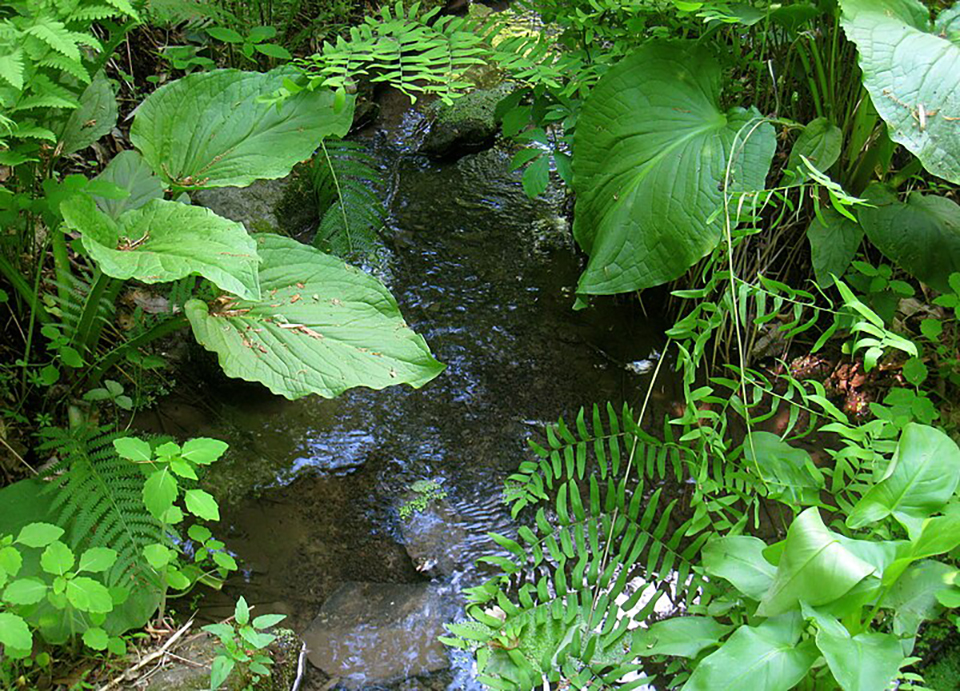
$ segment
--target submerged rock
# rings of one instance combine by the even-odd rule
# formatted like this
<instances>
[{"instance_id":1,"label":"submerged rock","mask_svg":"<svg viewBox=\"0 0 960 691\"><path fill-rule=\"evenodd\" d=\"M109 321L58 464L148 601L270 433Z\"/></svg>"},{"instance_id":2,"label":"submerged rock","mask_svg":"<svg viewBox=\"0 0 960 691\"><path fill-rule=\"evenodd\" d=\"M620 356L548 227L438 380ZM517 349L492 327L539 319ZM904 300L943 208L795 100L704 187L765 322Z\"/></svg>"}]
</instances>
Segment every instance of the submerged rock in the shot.
<instances>
[{"instance_id":1,"label":"submerged rock","mask_svg":"<svg viewBox=\"0 0 960 691\"><path fill-rule=\"evenodd\" d=\"M450 576L467 561L465 545L467 541L467 535L462 518L453 510L445 499L441 497L433 499L429 498L425 505L419 506L415 503L424 496L413 489L405 495L401 506L400 530L404 547L418 570L429 575ZM404 512L402 507L411 507L415 510Z\"/></svg>"},{"instance_id":2,"label":"submerged rock","mask_svg":"<svg viewBox=\"0 0 960 691\"><path fill-rule=\"evenodd\" d=\"M486 149L493 145L498 129L495 113L497 104L515 89L515 85L508 83L502 83L492 88L475 90L458 98L450 105L438 103L434 106L434 112L431 125L419 148L419 152L435 158L458 158L464 155Z\"/></svg>"},{"instance_id":3,"label":"submerged rock","mask_svg":"<svg viewBox=\"0 0 960 691\"><path fill-rule=\"evenodd\" d=\"M437 638L444 633L443 624L454 619L458 610L443 588L435 584L392 584L351 582L344 584L325 602L318 616L303 635L308 651L308 659L313 665L350 688L389 683L446 669L449 665L447 652Z\"/></svg>"}]
</instances>

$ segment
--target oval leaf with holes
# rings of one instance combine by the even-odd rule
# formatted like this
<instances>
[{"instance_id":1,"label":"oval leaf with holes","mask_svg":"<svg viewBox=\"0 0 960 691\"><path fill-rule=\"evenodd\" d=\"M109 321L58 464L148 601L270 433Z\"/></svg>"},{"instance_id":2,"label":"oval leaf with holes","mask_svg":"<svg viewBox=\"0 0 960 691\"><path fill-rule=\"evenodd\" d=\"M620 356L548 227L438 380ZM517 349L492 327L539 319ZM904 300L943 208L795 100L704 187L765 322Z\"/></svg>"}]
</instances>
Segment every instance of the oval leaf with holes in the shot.
<instances>
[{"instance_id":1,"label":"oval leaf with holes","mask_svg":"<svg viewBox=\"0 0 960 691\"><path fill-rule=\"evenodd\" d=\"M171 282L195 274L208 279L224 290L252 299L259 298L258 258L255 244L242 225L219 216L207 209L155 198L140 208L126 212L116 222L98 209L92 198L86 195L76 195L61 204L61 211L68 226L80 233L83 245L103 272L113 278L138 280L145 283Z\"/></svg>"},{"instance_id":2,"label":"oval leaf with holes","mask_svg":"<svg viewBox=\"0 0 960 691\"><path fill-rule=\"evenodd\" d=\"M377 279L331 256L288 238L270 234L255 236L263 263L260 269L261 302L222 298L210 306L196 298L184 306L195 336L204 347L218 354L221 367L228 376L262 383L273 392L294 399L313 393L330 398L358 385L376 389L403 383L419 388L439 374L444 367L433 358L423 338L407 327L391 294Z\"/></svg>"},{"instance_id":3,"label":"oval leaf with holes","mask_svg":"<svg viewBox=\"0 0 960 691\"><path fill-rule=\"evenodd\" d=\"M774 130L755 109L735 108L725 112L720 108L721 67L705 48L682 42L651 42L620 62L601 79L585 103L576 130L573 167L577 199L574 230L577 241L590 257L577 291L586 294L612 294L656 286L679 277L720 242L724 226L722 211L725 185L732 192L763 190L776 145Z\"/></svg>"},{"instance_id":4,"label":"oval leaf with holes","mask_svg":"<svg viewBox=\"0 0 960 691\"><path fill-rule=\"evenodd\" d=\"M244 187L259 179L274 179L286 176L295 164L311 157L324 137L344 137L353 121L353 99L336 111L334 107L334 93L328 90L304 91L290 97L279 106L258 101L279 88L284 77L292 74L288 68L265 73L221 70L194 73L162 87L146 98L138 109L130 134L131 140L154 170L167 183L177 187L196 189L229 186Z\"/></svg>"},{"instance_id":5,"label":"oval leaf with holes","mask_svg":"<svg viewBox=\"0 0 960 691\"><path fill-rule=\"evenodd\" d=\"M928 171L954 183L960 183L960 48L930 25L930 11L920 0L841 0L842 24L848 38L857 45L864 83L878 112L887 124L890 138L916 155Z\"/></svg>"}]
</instances>

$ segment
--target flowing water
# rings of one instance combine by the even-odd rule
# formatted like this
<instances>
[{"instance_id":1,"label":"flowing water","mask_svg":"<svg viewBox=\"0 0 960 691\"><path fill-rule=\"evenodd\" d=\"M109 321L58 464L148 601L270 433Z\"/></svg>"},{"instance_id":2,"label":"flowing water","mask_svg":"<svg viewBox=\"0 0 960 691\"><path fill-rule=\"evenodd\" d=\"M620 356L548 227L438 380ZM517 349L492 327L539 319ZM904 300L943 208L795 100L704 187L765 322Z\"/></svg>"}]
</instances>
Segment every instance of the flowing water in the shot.
<instances>
[{"instance_id":1,"label":"flowing water","mask_svg":"<svg viewBox=\"0 0 960 691\"><path fill-rule=\"evenodd\" d=\"M533 202L523 195L519 174L510 171L510 153L497 148L450 163L431 162L408 152L406 142L411 123L407 118L398 133L376 132L368 140L390 182L387 249L378 272L396 297L408 323L422 334L447 369L424 389L355 390L333 401L311 397L292 403L246 386L216 391L216 411L197 429L175 429L178 411L166 409L168 431L221 437L231 443L231 457L220 463L212 480L225 505L221 529L229 548L242 559L242 574L230 580L224 594L207 599L207 616L227 616L232 599L242 593L262 611L284 612L294 630L303 631L338 587L347 582L406 584L427 580L404 549L398 504L417 480L437 481L445 493L451 522L449 539L462 542L462 564L436 581L450 592L478 580L473 560L488 550L487 531L509 529L509 517L499 495L505 477L527 456L526 439L560 416L574 416L580 407L606 401L639 403L658 354L658 330L631 301L602 300L588 310L573 312L573 289L581 267L558 209L561 201L554 191ZM471 686L469 663L459 658L440 685ZM312 683L319 689L327 678L314 669Z\"/></svg>"}]
</instances>

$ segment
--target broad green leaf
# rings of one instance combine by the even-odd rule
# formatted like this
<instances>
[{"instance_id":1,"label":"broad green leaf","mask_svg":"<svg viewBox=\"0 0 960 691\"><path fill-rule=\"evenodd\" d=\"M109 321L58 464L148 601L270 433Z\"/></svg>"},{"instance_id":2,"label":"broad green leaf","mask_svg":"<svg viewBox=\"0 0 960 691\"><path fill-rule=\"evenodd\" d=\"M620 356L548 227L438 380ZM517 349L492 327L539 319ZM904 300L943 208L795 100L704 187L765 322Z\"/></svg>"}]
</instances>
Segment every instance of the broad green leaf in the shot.
<instances>
[{"instance_id":1,"label":"broad green leaf","mask_svg":"<svg viewBox=\"0 0 960 691\"><path fill-rule=\"evenodd\" d=\"M110 132L117 123L117 107L115 95L109 82L101 69L80 96L80 107L73 110L62 128L59 132L63 155L69 155L88 147Z\"/></svg>"},{"instance_id":2,"label":"broad green leaf","mask_svg":"<svg viewBox=\"0 0 960 691\"><path fill-rule=\"evenodd\" d=\"M267 614L265 615L261 615L253 619L253 626L257 629L269 629L285 619L287 615L273 614Z\"/></svg>"},{"instance_id":3,"label":"broad green leaf","mask_svg":"<svg viewBox=\"0 0 960 691\"><path fill-rule=\"evenodd\" d=\"M219 689L229 676L235 665L234 660L228 657L222 655L215 658L211 666L211 689Z\"/></svg>"},{"instance_id":4,"label":"broad green leaf","mask_svg":"<svg viewBox=\"0 0 960 691\"><path fill-rule=\"evenodd\" d=\"M951 587L950 578L957 571L951 567L939 562L928 560L913 564L907 569L889 591L884 601L884 606L894 611L893 632L901 641L904 655L911 655L916 635L920 626L925 621L934 618L939 610L937 594Z\"/></svg>"},{"instance_id":5,"label":"broad green leaf","mask_svg":"<svg viewBox=\"0 0 960 691\"><path fill-rule=\"evenodd\" d=\"M215 499L210 494L203 490L197 489L193 489L185 491L185 502L187 510L199 517L206 520L218 521L220 517L219 508Z\"/></svg>"},{"instance_id":6,"label":"broad green leaf","mask_svg":"<svg viewBox=\"0 0 960 691\"><path fill-rule=\"evenodd\" d=\"M110 612L114 606L113 600L108 589L99 582L87 577L80 576L67 581L66 595L70 604L79 610L96 614L104 614Z\"/></svg>"},{"instance_id":7,"label":"broad green leaf","mask_svg":"<svg viewBox=\"0 0 960 691\"><path fill-rule=\"evenodd\" d=\"M158 518L162 517L173 504L178 494L178 484L167 466L165 466L151 473L144 484L143 493L144 504L153 516Z\"/></svg>"},{"instance_id":8,"label":"broad green leaf","mask_svg":"<svg viewBox=\"0 0 960 691\"><path fill-rule=\"evenodd\" d=\"M85 644L93 650L103 651L107 648L109 641L109 635L101 628L97 627L93 627L88 629L84 632L82 637Z\"/></svg>"},{"instance_id":9,"label":"broad green leaf","mask_svg":"<svg viewBox=\"0 0 960 691\"><path fill-rule=\"evenodd\" d=\"M825 605L843 596L864 579L876 571L874 566L861 559L843 545L838 535L824 525L817 508L810 508L799 515L790 526L773 584L760 603L757 614L761 616L773 616L799 607L801 600L813 606Z\"/></svg>"},{"instance_id":10,"label":"broad green leaf","mask_svg":"<svg viewBox=\"0 0 960 691\"><path fill-rule=\"evenodd\" d=\"M943 508L954 493L960 481L960 449L948 436L932 427L911 423L904 429L894 455L881 481L872 487L853 508L846 521L849 528L856 529L883 519L891 515L906 528L911 537L919 536L925 519Z\"/></svg>"},{"instance_id":11,"label":"broad green leaf","mask_svg":"<svg viewBox=\"0 0 960 691\"><path fill-rule=\"evenodd\" d=\"M720 110L721 68L706 48L683 42L652 42L637 50L604 75L585 102L576 129L573 164L575 190L577 194L574 234L590 260L577 288L581 294L612 294L651 287L676 279L718 244L724 229L724 193L762 190L776 146L774 130L755 109ZM737 203L734 198L731 213L736 216Z\"/></svg>"},{"instance_id":12,"label":"broad green leaf","mask_svg":"<svg viewBox=\"0 0 960 691\"><path fill-rule=\"evenodd\" d=\"M81 234L83 245L104 272L111 277L122 279L133 278L145 283L166 283L197 274L209 279L222 289L250 299L259 299L258 260L255 243L241 224L221 217L207 209L159 199L152 200L140 208L126 212L116 222L100 210L88 195L75 195L60 205L66 224Z\"/></svg>"},{"instance_id":13,"label":"broad green leaf","mask_svg":"<svg viewBox=\"0 0 960 691\"><path fill-rule=\"evenodd\" d=\"M224 27L209 27L205 30L213 39L227 43L243 43L243 37L235 30Z\"/></svg>"},{"instance_id":14,"label":"broad green leaf","mask_svg":"<svg viewBox=\"0 0 960 691\"><path fill-rule=\"evenodd\" d=\"M929 10L918 0L841 0L842 24L848 38L856 44L864 83L878 112L887 124L889 137L916 155L929 172L955 183L960 183L960 53L960 47L932 31Z\"/></svg>"},{"instance_id":15,"label":"broad green leaf","mask_svg":"<svg viewBox=\"0 0 960 691\"><path fill-rule=\"evenodd\" d=\"M32 636L26 622L19 616L9 612L0 612L0 644L4 645L7 649L24 650L29 651L33 645Z\"/></svg>"},{"instance_id":16,"label":"broad green leaf","mask_svg":"<svg viewBox=\"0 0 960 691\"><path fill-rule=\"evenodd\" d=\"M116 221L126 211L139 208L154 199L163 198L164 189L160 178L156 176L137 151L127 150L116 155L105 168L95 179L111 183L129 191L129 196L121 199L110 199L93 194L99 208Z\"/></svg>"},{"instance_id":17,"label":"broad green leaf","mask_svg":"<svg viewBox=\"0 0 960 691\"><path fill-rule=\"evenodd\" d=\"M3 600L14 605L29 605L39 603L45 596L48 589L47 585L42 580L35 578L26 578L13 581L6 588L3 592Z\"/></svg>"},{"instance_id":18,"label":"broad green leaf","mask_svg":"<svg viewBox=\"0 0 960 691\"><path fill-rule=\"evenodd\" d=\"M112 549L103 547L95 547L87 550L80 556L78 567L78 572L83 571L97 573L105 571L114 565L118 556L116 551Z\"/></svg>"},{"instance_id":19,"label":"broad green leaf","mask_svg":"<svg viewBox=\"0 0 960 691\"><path fill-rule=\"evenodd\" d=\"M152 457L152 452L149 443L144 440L133 437L124 437L113 440L113 445L118 455L124 458L135 462L142 463L149 461Z\"/></svg>"},{"instance_id":20,"label":"broad green leaf","mask_svg":"<svg viewBox=\"0 0 960 691\"><path fill-rule=\"evenodd\" d=\"M819 491L824 485L823 478L816 469L806 451L791 446L772 433L759 431L751 434L751 442L744 444L745 462L751 469L758 465L769 491L769 496L792 506L815 504L819 502Z\"/></svg>"},{"instance_id":21,"label":"broad green leaf","mask_svg":"<svg viewBox=\"0 0 960 691\"><path fill-rule=\"evenodd\" d=\"M143 549L144 556L152 567L158 571L163 569L170 562L174 555L172 551L164 545L156 543L154 544L146 545Z\"/></svg>"},{"instance_id":22,"label":"broad green leaf","mask_svg":"<svg viewBox=\"0 0 960 691\"><path fill-rule=\"evenodd\" d=\"M758 538L750 536L727 536L712 540L705 545L703 551L703 565L709 575L725 579L744 595L756 600L761 600L773 582L776 572L776 567L767 561L762 554L767 545Z\"/></svg>"},{"instance_id":23,"label":"broad green leaf","mask_svg":"<svg viewBox=\"0 0 960 691\"><path fill-rule=\"evenodd\" d=\"M14 577L18 574L23 562L22 557L16 547L8 545L0 548L0 585L3 581L3 576Z\"/></svg>"},{"instance_id":24,"label":"broad green leaf","mask_svg":"<svg viewBox=\"0 0 960 691\"><path fill-rule=\"evenodd\" d=\"M262 302L240 301L215 304L212 309L199 299L187 302L184 308L199 344L219 355L220 364L226 375L262 383L275 393L293 399L313 393L332 398L352 387L365 386L376 390L405 382L418 389L444 369L432 356L423 338L407 327L391 294L379 281L340 260L288 238L263 233L256 238L263 263L260 269L260 287L264 298Z\"/></svg>"},{"instance_id":25,"label":"broad green leaf","mask_svg":"<svg viewBox=\"0 0 960 691\"><path fill-rule=\"evenodd\" d=\"M772 618L755 627L742 626L726 641L722 647L702 660L681 691L743 691L750 689L769 691L786 691L798 683L805 675L818 656L811 640L798 645L802 627L802 621L798 613Z\"/></svg>"},{"instance_id":26,"label":"broad green leaf","mask_svg":"<svg viewBox=\"0 0 960 691\"><path fill-rule=\"evenodd\" d=\"M864 633L852 637L840 622L804 605L804 616L815 621L818 627L816 638L817 647L824 656L833 675L844 691L877 691L887 688L905 660L901 652L899 641L894 635L878 633Z\"/></svg>"},{"instance_id":27,"label":"broad green leaf","mask_svg":"<svg viewBox=\"0 0 960 691\"><path fill-rule=\"evenodd\" d=\"M182 451L182 457L197 465L208 465L216 461L225 453L228 448L228 444L218 439L204 438L196 438L188 440L183 446Z\"/></svg>"},{"instance_id":28,"label":"broad green leaf","mask_svg":"<svg viewBox=\"0 0 960 691\"><path fill-rule=\"evenodd\" d=\"M788 182L797 183L804 181L808 176L809 172L801 157L805 157L820 171L826 171L841 157L843 134L839 127L832 123L826 117L820 117L810 122L800 134L791 151L787 166L787 170L791 171L796 177Z\"/></svg>"},{"instance_id":29,"label":"broad green leaf","mask_svg":"<svg viewBox=\"0 0 960 691\"><path fill-rule=\"evenodd\" d=\"M334 93L327 90L303 91L289 98L279 107L257 101L276 90L290 70L282 69L266 73L218 70L191 74L162 87L147 97L139 107L129 137L148 163L169 185L193 189L230 186L244 187L258 179L275 179L287 175L295 164L311 157L324 137L344 137L353 121L353 98L345 109L334 111Z\"/></svg>"},{"instance_id":30,"label":"broad green leaf","mask_svg":"<svg viewBox=\"0 0 960 691\"><path fill-rule=\"evenodd\" d=\"M811 259L817 283L821 288L828 288L834 284L834 276L842 277L855 257L862 241L863 233L861 226L838 212L832 206L822 208L819 215L812 221L806 232L811 250Z\"/></svg>"},{"instance_id":31,"label":"broad green leaf","mask_svg":"<svg viewBox=\"0 0 960 691\"><path fill-rule=\"evenodd\" d=\"M719 643L720 639L730 631L731 627L721 624L708 617L684 616L669 619L652 624L649 628L635 630L633 638L632 652L642 657L657 655L665 655L695 658L702 651Z\"/></svg>"},{"instance_id":32,"label":"broad green leaf","mask_svg":"<svg viewBox=\"0 0 960 691\"><path fill-rule=\"evenodd\" d=\"M960 206L946 197L937 195L923 195L918 192L911 193L906 203L900 202L895 193L878 183L867 188L863 195L874 207L864 207L859 212L860 223L871 242L887 257L915 277L942 292L950 292L949 275L960 270Z\"/></svg>"},{"instance_id":33,"label":"broad green leaf","mask_svg":"<svg viewBox=\"0 0 960 691\"><path fill-rule=\"evenodd\" d=\"M75 557L71 549L65 543L58 541L54 541L47 546L41 555L40 562L42 569L48 573L56 575L63 575L71 569L75 562Z\"/></svg>"},{"instance_id":34,"label":"broad green leaf","mask_svg":"<svg viewBox=\"0 0 960 691\"><path fill-rule=\"evenodd\" d=\"M66 532L58 526L47 523L35 522L27 525L22 528L16 541L18 543L26 546L35 548L44 547L57 540Z\"/></svg>"}]
</instances>

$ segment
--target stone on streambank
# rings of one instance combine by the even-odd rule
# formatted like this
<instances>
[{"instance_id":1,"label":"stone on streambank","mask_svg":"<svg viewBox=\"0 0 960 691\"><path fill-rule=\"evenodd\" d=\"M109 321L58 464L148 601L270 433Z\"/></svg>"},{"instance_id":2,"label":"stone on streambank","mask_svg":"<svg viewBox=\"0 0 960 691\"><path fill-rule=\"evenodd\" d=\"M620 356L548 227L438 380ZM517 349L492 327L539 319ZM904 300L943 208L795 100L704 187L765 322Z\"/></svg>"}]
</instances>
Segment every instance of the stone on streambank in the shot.
<instances>
[{"instance_id":1,"label":"stone on streambank","mask_svg":"<svg viewBox=\"0 0 960 691\"><path fill-rule=\"evenodd\" d=\"M203 631L195 637L187 637L186 642L170 650L178 657L169 657L159 671L149 677L145 691L203 691L210 688L210 667L221 646L219 639ZM258 691L289 691L296 677L301 644L300 638L293 632L287 629L274 630L277 640L267 649L274 661L270 678L263 680L257 687ZM240 691L247 687L248 679L239 666L232 672L223 688L229 691Z\"/></svg>"},{"instance_id":2,"label":"stone on streambank","mask_svg":"<svg viewBox=\"0 0 960 691\"><path fill-rule=\"evenodd\" d=\"M490 88L481 88L458 97L450 104L436 102L430 106L428 116L431 120L428 131L418 149L420 153L436 158L454 159L492 147L499 129L495 114L497 104L515 90L516 84L504 82Z\"/></svg>"},{"instance_id":3,"label":"stone on streambank","mask_svg":"<svg viewBox=\"0 0 960 691\"><path fill-rule=\"evenodd\" d=\"M244 188L231 187L215 188L197 191L191 194L194 202L211 210L218 215L244 224L249 232L283 232L294 236L316 225L318 212L306 165L296 167L294 172L284 178L272 180L259 180Z\"/></svg>"},{"instance_id":4,"label":"stone on streambank","mask_svg":"<svg viewBox=\"0 0 960 691\"><path fill-rule=\"evenodd\" d=\"M437 638L445 633L443 625L457 617L457 606L445 587L433 583L395 584L349 582L337 589L324 604L315 620L303 635L309 661L332 679L349 688L384 685L441 671L449 666L447 651Z\"/></svg>"}]
</instances>

